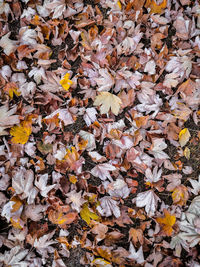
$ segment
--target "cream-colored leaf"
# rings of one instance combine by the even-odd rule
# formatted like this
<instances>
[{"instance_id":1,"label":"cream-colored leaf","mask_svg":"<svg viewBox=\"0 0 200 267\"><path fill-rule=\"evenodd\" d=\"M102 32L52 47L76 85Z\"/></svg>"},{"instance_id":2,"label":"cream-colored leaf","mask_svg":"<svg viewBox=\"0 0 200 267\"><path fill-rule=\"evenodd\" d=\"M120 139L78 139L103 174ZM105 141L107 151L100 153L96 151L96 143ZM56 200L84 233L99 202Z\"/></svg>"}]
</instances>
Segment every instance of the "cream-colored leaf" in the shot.
<instances>
[{"instance_id":1,"label":"cream-colored leaf","mask_svg":"<svg viewBox=\"0 0 200 267\"><path fill-rule=\"evenodd\" d=\"M94 102L94 105L97 106L101 106L100 109L101 114L105 114L108 113L110 109L114 113L112 114L118 115L119 113L120 107L122 103L120 98L115 95L108 92L101 92L96 98Z\"/></svg>"}]
</instances>

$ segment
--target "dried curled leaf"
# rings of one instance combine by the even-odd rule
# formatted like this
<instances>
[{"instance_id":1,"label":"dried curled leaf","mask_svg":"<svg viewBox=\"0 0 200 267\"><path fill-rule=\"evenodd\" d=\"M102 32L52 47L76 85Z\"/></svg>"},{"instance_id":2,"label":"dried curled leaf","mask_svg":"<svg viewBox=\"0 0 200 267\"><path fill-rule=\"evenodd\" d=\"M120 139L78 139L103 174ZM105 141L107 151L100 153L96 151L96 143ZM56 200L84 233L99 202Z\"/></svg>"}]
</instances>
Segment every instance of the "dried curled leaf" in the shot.
<instances>
[{"instance_id":1,"label":"dried curled leaf","mask_svg":"<svg viewBox=\"0 0 200 267\"><path fill-rule=\"evenodd\" d=\"M114 113L112 114L118 115L119 113L120 107L122 103L121 99L115 95L108 92L101 92L96 98L94 102L94 105L97 106L101 105L100 110L101 114L104 114L108 113L110 109Z\"/></svg>"}]
</instances>

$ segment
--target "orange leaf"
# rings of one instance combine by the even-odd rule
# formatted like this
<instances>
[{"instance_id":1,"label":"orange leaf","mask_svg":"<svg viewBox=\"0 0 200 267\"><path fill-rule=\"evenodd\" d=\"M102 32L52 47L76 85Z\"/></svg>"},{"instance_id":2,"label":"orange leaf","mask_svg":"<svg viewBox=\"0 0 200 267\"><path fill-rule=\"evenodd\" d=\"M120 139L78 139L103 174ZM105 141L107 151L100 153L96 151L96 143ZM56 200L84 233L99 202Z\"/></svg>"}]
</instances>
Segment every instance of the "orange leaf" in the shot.
<instances>
[{"instance_id":1,"label":"orange leaf","mask_svg":"<svg viewBox=\"0 0 200 267\"><path fill-rule=\"evenodd\" d=\"M180 185L178 186L177 186L174 190L172 194L172 197L174 204L180 205L181 206L185 205L189 197L188 191L186 187L184 185Z\"/></svg>"},{"instance_id":2,"label":"orange leaf","mask_svg":"<svg viewBox=\"0 0 200 267\"><path fill-rule=\"evenodd\" d=\"M176 217L175 216L170 214L166 209L162 210L164 211L164 217L160 217L156 218L156 221L160 224L162 229L160 233L161 234L165 236L165 235L167 236L171 236L173 231L173 228L172 228L176 221Z\"/></svg>"},{"instance_id":3,"label":"orange leaf","mask_svg":"<svg viewBox=\"0 0 200 267\"><path fill-rule=\"evenodd\" d=\"M151 9L150 13L152 14L153 13L160 13L158 14L162 13L163 9L165 9L167 5L167 0L163 0L163 2L162 3L157 5L157 3L153 0L154 1L150 0L147 0L145 6L146 8L150 8Z\"/></svg>"},{"instance_id":4,"label":"orange leaf","mask_svg":"<svg viewBox=\"0 0 200 267\"><path fill-rule=\"evenodd\" d=\"M50 210L48 214L48 217L50 221L54 224L56 224L60 226L61 227L62 227L67 224L71 224L76 218L77 217L77 213L75 212L70 212L66 214L65 215L62 211Z\"/></svg>"}]
</instances>

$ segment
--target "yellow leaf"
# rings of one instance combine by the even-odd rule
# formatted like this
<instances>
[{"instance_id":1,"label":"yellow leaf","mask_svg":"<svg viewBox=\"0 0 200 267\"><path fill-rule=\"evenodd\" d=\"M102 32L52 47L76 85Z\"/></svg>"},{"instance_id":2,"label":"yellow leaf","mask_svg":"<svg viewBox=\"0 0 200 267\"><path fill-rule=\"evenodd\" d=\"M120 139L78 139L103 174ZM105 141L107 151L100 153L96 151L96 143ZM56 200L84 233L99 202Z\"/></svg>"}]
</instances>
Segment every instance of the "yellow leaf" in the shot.
<instances>
[{"instance_id":1,"label":"yellow leaf","mask_svg":"<svg viewBox=\"0 0 200 267\"><path fill-rule=\"evenodd\" d=\"M112 267L111 263L107 261L102 258L96 258L96 259L92 261L92 266L99 267Z\"/></svg>"},{"instance_id":2,"label":"yellow leaf","mask_svg":"<svg viewBox=\"0 0 200 267\"><path fill-rule=\"evenodd\" d=\"M122 6L120 1L117 1L117 4L120 10L121 10Z\"/></svg>"},{"instance_id":3,"label":"yellow leaf","mask_svg":"<svg viewBox=\"0 0 200 267\"><path fill-rule=\"evenodd\" d=\"M20 123L20 125L15 126L11 128L10 133L13 137L11 140L14 144L23 144L27 143L27 142L32 131L31 123L24 121Z\"/></svg>"},{"instance_id":4,"label":"yellow leaf","mask_svg":"<svg viewBox=\"0 0 200 267\"><path fill-rule=\"evenodd\" d=\"M67 91L73 83L69 78L70 74L68 73L66 73L62 80L61 79L60 83L65 90Z\"/></svg>"},{"instance_id":5,"label":"yellow leaf","mask_svg":"<svg viewBox=\"0 0 200 267\"><path fill-rule=\"evenodd\" d=\"M162 0L164 1L160 4L158 4L153 0L154 1L150 0L147 0L145 6L146 8L150 8L151 9L150 13L160 13L158 14L162 13L163 9L165 9L167 5L167 0Z\"/></svg>"},{"instance_id":6,"label":"yellow leaf","mask_svg":"<svg viewBox=\"0 0 200 267\"><path fill-rule=\"evenodd\" d=\"M19 89L17 85L15 84L17 83L11 82L9 84L8 82L4 88L4 91L6 91L11 99L13 99L14 94L17 96L21 95L19 94L21 93L17 90Z\"/></svg>"},{"instance_id":7,"label":"yellow leaf","mask_svg":"<svg viewBox=\"0 0 200 267\"><path fill-rule=\"evenodd\" d=\"M189 197L188 191L186 187L184 185L181 185L177 186L174 190L172 194L172 197L174 204L182 206L185 205Z\"/></svg>"},{"instance_id":8,"label":"yellow leaf","mask_svg":"<svg viewBox=\"0 0 200 267\"><path fill-rule=\"evenodd\" d=\"M121 99L115 95L108 92L102 92L95 98L94 105L97 106L101 105L100 110L101 114L105 114L109 112L110 108L113 113L113 114L118 115L120 108L120 106L122 103Z\"/></svg>"},{"instance_id":9,"label":"yellow leaf","mask_svg":"<svg viewBox=\"0 0 200 267\"><path fill-rule=\"evenodd\" d=\"M80 212L80 215L83 220L86 221L86 222L89 226L91 219L95 220L99 220L99 216L94 213L90 211L87 204L85 204L84 203L83 208Z\"/></svg>"},{"instance_id":10,"label":"yellow leaf","mask_svg":"<svg viewBox=\"0 0 200 267\"><path fill-rule=\"evenodd\" d=\"M161 234L168 236L171 236L173 231L173 228L172 228L176 221L176 217L175 216L170 214L166 209L162 210L164 211L164 217L160 217L156 218L156 221L161 225L162 229Z\"/></svg>"},{"instance_id":11,"label":"yellow leaf","mask_svg":"<svg viewBox=\"0 0 200 267\"><path fill-rule=\"evenodd\" d=\"M12 213L16 212L20 209L23 204L23 202L16 196L15 196L11 198L11 201L15 203L12 205L12 210L11 211Z\"/></svg>"},{"instance_id":12,"label":"yellow leaf","mask_svg":"<svg viewBox=\"0 0 200 267\"><path fill-rule=\"evenodd\" d=\"M186 128L184 128L184 129L180 131L179 136L179 142L181 146L182 147L186 145L189 140L189 139L191 136L189 130Z\"/></svg>"},{"instance_id":13,"label":"yellow leaf","mask_svg":"<svg viewBox=\"0 0 200 267\"><path fill-rule=\"evenodd\" d=\"M77 180L76 176L74 175L69 175L69 180L72 184L76 184Z\"/></svg>"},{"instance_id":14,"label":"yellow leaf","mask_svg":"<svg viewBox=\"0 0 200 267\"><path fill-rule=\"evenodd\" d=\"M21 230L22 228L23 230L23 223L21 219L19 218L16 219L18 220L14 220L11 216L10 221L13 227Z\"/></svg>"},{"instance_id":15,"label":"yellow leaf","mask_svg":"<svg viewBox=\"0 0 200 267\"><path fill-rule=\"evenodd\" d=\"M190 150L187 146L184 150L184 155L189 161L190 157Z\"/></svg>"}]
</instances>

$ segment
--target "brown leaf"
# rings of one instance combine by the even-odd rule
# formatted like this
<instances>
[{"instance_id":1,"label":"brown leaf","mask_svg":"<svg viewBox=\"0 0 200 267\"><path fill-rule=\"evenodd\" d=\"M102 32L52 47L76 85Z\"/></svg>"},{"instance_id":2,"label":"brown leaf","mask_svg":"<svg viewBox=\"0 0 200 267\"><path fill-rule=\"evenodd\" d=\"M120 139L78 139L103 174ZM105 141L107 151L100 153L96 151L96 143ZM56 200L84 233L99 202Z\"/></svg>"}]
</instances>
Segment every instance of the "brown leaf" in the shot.
<instances>
[{"instance_id":1,"label":"brown leaf","mask_svg":"<svg viewBox=\"0 0 200 267\"><path fill-rule=\"evenodd\" d=\"M131 239L134 244L135 247L137 243L138 241L142 246L144 242L143 231L140 229L138 229L130 228L129 233L129 242Z\"/></svg>"}]
</instances>

